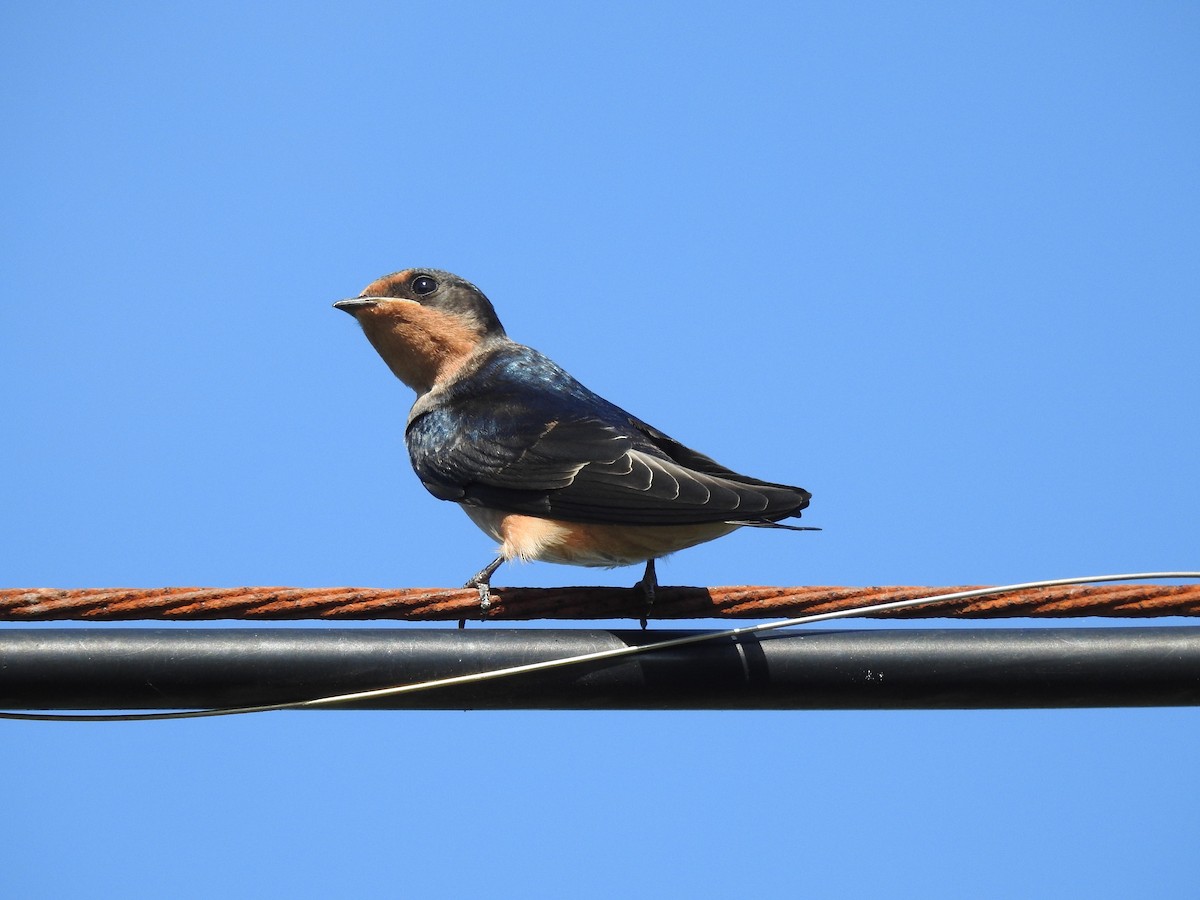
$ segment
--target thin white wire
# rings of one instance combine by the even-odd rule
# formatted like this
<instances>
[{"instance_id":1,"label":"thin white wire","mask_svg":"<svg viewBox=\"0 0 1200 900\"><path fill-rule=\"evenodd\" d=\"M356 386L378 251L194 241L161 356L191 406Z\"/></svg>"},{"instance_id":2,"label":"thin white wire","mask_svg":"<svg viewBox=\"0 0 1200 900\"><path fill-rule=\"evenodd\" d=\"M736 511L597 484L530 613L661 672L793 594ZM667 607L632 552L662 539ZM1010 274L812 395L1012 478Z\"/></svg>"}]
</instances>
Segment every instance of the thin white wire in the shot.
<instances>
[{"instance_id":1,"label":"thin white wire","mask_svg":"<svg viewBox=\"0 0 1200 900\"><path fill-rule=\"evenodd\" d=\"M48 714L0 711L0 719L43 721L144 721L222 716L294 709L316 708L366 700L378 699L446 687L476 683L561 667L642 654L660 650L727 638L759 634L784 628L914 607L933 602L974 598L1029 589L1120 581L1175 579L1200 580L1200 571L1118 574L1055 579L1013 584L879 603L857 608L814 614L714 632L707 632L641 645L628 646L474 673L389 687L284 703L170 712L118 714Z\"/></svg>"}]
</instances>

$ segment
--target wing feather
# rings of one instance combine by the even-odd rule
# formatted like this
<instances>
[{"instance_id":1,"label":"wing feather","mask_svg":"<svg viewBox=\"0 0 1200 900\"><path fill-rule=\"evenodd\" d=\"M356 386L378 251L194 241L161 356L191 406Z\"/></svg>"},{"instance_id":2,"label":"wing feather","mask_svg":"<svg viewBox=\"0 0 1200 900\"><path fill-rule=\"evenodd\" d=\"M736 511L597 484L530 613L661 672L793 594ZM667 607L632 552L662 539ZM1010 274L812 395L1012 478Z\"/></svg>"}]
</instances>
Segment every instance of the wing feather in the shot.
<instances>
[{"instance_id":1,"label":"wing feather","mask_svg":"<svg viewBox=\"0 0 1200 900\"><path fill-rule=\"evenodd\" d=\"M520 348L533 356L516 380L478 373L410 421L406 436L414 467L428 490L439 498L509 511L582 522L678 525L735 520L765 524L800 513L811 496L801 488L745 477L680 443L592 393L540 354Z\"/></svg>"}]
</instances>

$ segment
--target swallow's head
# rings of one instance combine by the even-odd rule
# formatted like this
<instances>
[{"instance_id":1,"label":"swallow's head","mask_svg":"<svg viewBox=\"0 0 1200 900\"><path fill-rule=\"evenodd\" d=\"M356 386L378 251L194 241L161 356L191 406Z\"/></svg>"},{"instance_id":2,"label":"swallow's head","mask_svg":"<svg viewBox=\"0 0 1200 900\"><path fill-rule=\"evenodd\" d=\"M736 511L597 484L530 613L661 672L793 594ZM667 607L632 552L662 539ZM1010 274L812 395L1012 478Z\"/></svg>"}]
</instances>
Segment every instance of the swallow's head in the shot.
<instances>
[{"instance_id":1,"label":"swallow's head","mask_svg":"<svg viewBox=\"0 0 1200 900\"><path fill-rule=\"evenodd\" d=\"M505 337L505 332L488 298L472 284L450 273L433 269L407 269L381 278L368 285L358 297L339 301L333 306L354 316L375 348L397 377L420 393L451 377L466 359L484 342Z\"/></svg>"}]
</instances>

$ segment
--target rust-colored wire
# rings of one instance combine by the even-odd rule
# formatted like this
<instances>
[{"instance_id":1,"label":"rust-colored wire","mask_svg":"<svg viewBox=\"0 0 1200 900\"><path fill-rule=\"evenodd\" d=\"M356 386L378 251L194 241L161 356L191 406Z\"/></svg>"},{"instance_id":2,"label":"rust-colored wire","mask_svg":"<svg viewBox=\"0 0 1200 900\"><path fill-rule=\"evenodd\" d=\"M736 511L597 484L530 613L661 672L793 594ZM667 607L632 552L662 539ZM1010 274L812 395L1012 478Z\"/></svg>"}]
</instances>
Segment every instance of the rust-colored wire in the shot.
<instances>
[{"instance_id":1,"label":"rust-colored wire","mask_svg":"<svg viewBox=\"0 0 1200 900\"><path fill-rule=\"evenodd\" d=\"M475 589L422 589L248 587L213 588L172 587L151 589L116 588L102 589L0 589L0 621L86 620L91 621L248 619L252 620L357 619L453 620L486 618L492 620L640 618L648 613L639 594L627 588L593 587L537 588L493 588L491 609L481 614ZM1068 586L1020 590L998 596L937 603L886 613L879 616L921 618L1082 617L1200 616L1200 585L1137 584ZM795 617L970 589L962 587L770 587L736 586L728 587L660 587L648 616L652 619Z\"/></svg>"}]
</instances>

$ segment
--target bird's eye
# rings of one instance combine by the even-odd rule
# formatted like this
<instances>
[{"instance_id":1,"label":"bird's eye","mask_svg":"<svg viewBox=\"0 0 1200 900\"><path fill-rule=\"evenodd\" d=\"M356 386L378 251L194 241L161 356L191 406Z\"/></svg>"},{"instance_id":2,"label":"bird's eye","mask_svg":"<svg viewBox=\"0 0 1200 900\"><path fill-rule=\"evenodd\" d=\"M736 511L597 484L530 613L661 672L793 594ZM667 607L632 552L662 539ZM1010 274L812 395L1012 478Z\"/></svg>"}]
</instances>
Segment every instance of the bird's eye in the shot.
<instances>
[{"instance_id":1,"label":"bird's eye","mask_svg":"<svg viewBox=\"0 0 1200 900\"><path fill-rule=\"evenodd\" d=\"M438 282L430 276L424 275L420 275L413 280L411 285L413 292L419 295L425 295L431 293L436 290L438 286Z\"/></svg>"}]
</instances>

